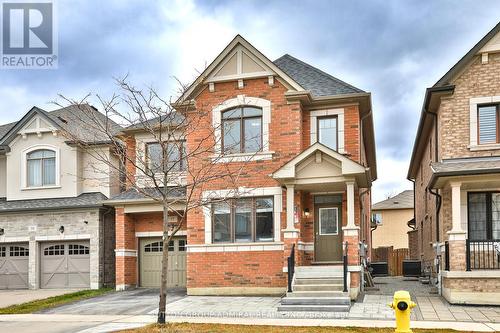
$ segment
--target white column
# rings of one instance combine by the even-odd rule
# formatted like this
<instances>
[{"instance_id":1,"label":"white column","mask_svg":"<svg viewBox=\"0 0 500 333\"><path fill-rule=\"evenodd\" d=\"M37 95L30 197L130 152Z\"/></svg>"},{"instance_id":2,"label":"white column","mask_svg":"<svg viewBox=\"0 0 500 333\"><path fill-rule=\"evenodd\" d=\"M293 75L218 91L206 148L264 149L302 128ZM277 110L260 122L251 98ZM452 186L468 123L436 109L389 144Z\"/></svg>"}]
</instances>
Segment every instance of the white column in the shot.
<instances>
[{"instance_id":1,"label":"white column","mask_svg":"<svg viewBox=\"0 0 500 333\"><path fill-rule=\"evenodd\" d=\"M355 217L354 198L354 182L346 182L347 192L347 228L351 229L356 227L355 226Z\"/></svg>"},{"instance_id":2,"label":"white column","mask_svg":"<svg viewBox=\"0 0 500 333\"><path fill-rule=\"evenodd\" d=\"M461 226L461 182L450 182L451 192L452 219L452 230L448 232L450 240L465 240L465 232Z\"/></svg>"},{"instance_id":3,"label":"white column","mask_svg":"<svg viewBox=\"0 0 500 333\"><path fill-rule=\"evenodd\" d=\"M347 181L346 184L347 206L347 225L341 229L343 229L344 236L358 236L360 227L355 225L355 196L354 191L355 181Z\"/></svg>"},{"instance_id":4,"label":"white column","mask_svg":"<svg viewBox=\"0 0 500 333\"><path fill-rule=\"evenodd\" d=\"M294 229L294 185L287 185L286 188L287 188L286 195L286 208L287 226L287 230L291 230Z\"/></svg>"}]
</instances>

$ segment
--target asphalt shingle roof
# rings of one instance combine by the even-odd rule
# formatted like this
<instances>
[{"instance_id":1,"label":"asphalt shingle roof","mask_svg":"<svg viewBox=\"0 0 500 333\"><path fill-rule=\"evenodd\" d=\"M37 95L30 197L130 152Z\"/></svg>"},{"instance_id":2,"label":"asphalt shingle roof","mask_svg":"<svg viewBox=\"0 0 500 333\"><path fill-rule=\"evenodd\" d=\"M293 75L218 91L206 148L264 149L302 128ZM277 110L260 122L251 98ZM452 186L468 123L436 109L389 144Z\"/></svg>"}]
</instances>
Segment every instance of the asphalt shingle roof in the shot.
<instances>
[{"instance_id":1,"label":"asphalt shingle roof","mask_svg":"<svg viewBox=\"0 0 500 333\"><path fill-rule=\"evenodd\" d=\"M173 126L177 125L181 125L185 121L185 117L181 114L178 112L174 111L170 113L161 117L156 117L151 119L147 121L148 123L147 125L152 127L153 128L157 126L162 122L162 126L167 126L165 125L172 124ZM144 128L144 124L143 123L139 123L130 126L125 129L130 130L140 129Z\"/></svg>"},{"instance_id":2,"label":"asphalt shingle roof","mask_svg":"<svg viewBox=\"0 0 500 333\"><path fill-rule=\"evenodd\" d=\"M21 211L42 210L47 210L69 208L75 208L98 207L103 205L103 201L108 198L102 193L85 193L76 197L58 198L23 200L8 201L4 198L0 198L0 213L4 212Z\"/></svg>"},{"instance_id":3,"label":"asphalt shingle roof","mask_svg":"<svg viewBox=\"0 0 500 333\"><path fill-rule=\"evenodd\" d=\"M149 199L150 197L145 195L133 188L130 189L119 194L115 196L110 199L112 201L125 201L132 200ZM184 198L186 195L186 191L185 187L170 187L167 189L169 197L174 198ZM151 196L159 197L159 190L155 188L146 188L143 190Z\"/></svg>"},{"instance_id":4,"label":"asphalt shingle roof","mask_svg":"<svg viewBox=\"0 0 500 333\"><path fill-rule=\"evenodd\" d=\"M372 206L372 210L378 210L399 209L412 209L414 206L414 195L413 190L406 190L392 197L374 204Z\"/></svg>"},{"instance_id":5,"label":"asphalt shingle roof","mask_svg":"<svg viewBox=\"0 0 500 333\"><path fill-rule=\"evenodd\" d=\"M83 104L85 105L74 105L51 111L46 111L36 107L37 110L55 123L63 130L69 133L69 136L87 143L100 143L110 141L108 136L101 131L96 131L95 129L94 120L98 120L101 124L105 124L108 120L108 127L112 136L123 130L120 126L89 105ZM3 139L8 133L18 122L0 125L0 138Z\"/></svg>"},{"instance_id":6,"label":"asphalt shingle roof","mask_svg":"<svg viewBox=\"0 0 500 333\"><path fill-rule=\"evenodd\" d=\"M313 96L330 96L365 92L327 73L287 54L286 54L272 62L302 87L311 92Z\"/></svg>"},{"instance_id":7,"label":"asphalt shingle roof","mask_svg":"<svg viewBox=\"0 0 500 333\"><path fill-rule=\"evenodd\" d=\"M458 174L479 171L496 171L500 170L500 159L490 159L486 158L484 159L479 159L467 160L465 159L452 161L436 162L432 163L431 165L433 172L439 174L456 173Z\"/></svg>"}]
</instances>

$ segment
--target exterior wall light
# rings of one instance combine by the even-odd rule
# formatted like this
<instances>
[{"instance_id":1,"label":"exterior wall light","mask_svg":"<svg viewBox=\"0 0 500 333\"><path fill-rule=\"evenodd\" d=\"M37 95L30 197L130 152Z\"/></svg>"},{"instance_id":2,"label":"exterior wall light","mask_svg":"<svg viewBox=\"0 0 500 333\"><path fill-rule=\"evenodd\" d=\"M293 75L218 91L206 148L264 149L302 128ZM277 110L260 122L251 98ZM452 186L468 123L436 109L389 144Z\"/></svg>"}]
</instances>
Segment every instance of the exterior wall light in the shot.
<instances>
[{"instance_id":1,"label":"exterior wall light","mask_svg":"<svg viewBox=\"0 0 500 333\"><path fill-rule=\"evenodd\" d=\"M309 217L310 213L309 208L305 208L304 211L304 213L305 217Z\"/></svg>"},{"instance_id":2,"label":"exterior wall light","mask_svg":"<svg viewBox=\"0 0 500 333\"><path fill-rule=\"evenodd\" d=\"M65 229L64 226L60 226L58 230L61 234L64 233Z\"/></svg>"},{"instance_id":3,"label":"exterior wall light","mask_svg":"<svg viewBox=\"0 0 500 333\"><path fill-rule=\"evenodd\" d=\"M3 228L0 228L0 236L4 235L5 232Z\"/></svg>"}]
</instances>

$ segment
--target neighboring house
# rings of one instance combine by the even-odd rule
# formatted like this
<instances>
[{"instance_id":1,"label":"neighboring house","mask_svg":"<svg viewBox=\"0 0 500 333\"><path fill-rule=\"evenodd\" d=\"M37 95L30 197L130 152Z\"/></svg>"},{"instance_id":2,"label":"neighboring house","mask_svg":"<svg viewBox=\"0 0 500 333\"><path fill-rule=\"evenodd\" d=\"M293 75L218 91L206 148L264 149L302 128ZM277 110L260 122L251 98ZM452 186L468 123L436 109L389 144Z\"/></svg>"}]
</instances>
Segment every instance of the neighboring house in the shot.
<instances>
[{"instance_id":1,"label":"neighboring house","mask_svg":"<svg viewBox=\"0 0 500 333\"><path fill-rule=\"evenodd\" d=\"M372 205L372 224L374 229L372 233L372 248L385 247L393 247L394 249L403 248L408 248L408 236L407 234L409 230L408 223L413 217L414 198L412 190L406 190L394 196L379 202Z\"/></svg>"},{"instance_id":2,"label":"neighboring house","mask_svg":"<svg viewBox=\"0 0 500 333\"><path fill-rule=\"evenodd\" d=\"M432 87L427 89L407 178L414 181L416 200L415 224L419 235L418 246L424 266L440 284L442 294L450 303L500 304L500 253L499 248L500 232L500 41L500 23L482 39ZM439 270L434 263L439 262Z\"/></svg>"},{"instance_id":3,"label":"neighboring house","mask_svg":"<svg viewBox=\"0 0 500 333\"><path fill-rule=\"evenodd\" d=\"M296 245L296 268L314 265L328 265L332 272L342 273L342 243L348 241L349 290L353 298L360 292L361 273L358 246L360 239L370 243L371 185L376 178L376 170L371 95L289 55L284 55L273 62L238 35L207 68L174 105L181 109L187 106L200 117L204 117L217 129L222 121L238 122L239 126L228 127L215 133L222 141L241 140L238 149L229 149L223 144L216 147L206 158L223 155L219 163L246 163L248 171L239 179L245 195L229 202L215 204L188 212L187 227L170 246L176 259L172 267L176 276L169 276L169 285L186 286L189 295L284 294L287 284L287 259L291 252L292 244ZM116 285L118 289L142 286L159 287L162 223L162 208L130 189L107 202L116 207ZM131 156L152 142L138 128L129 129L128 148ZM211 195L225 193L225 184L207 183L204 190ZM259 145L245 142L245 129L261 137ZM197 143L195 133L187 137L186 148L194 147ZM228 120L228 115L233 115L243 109L253 114L247 118L246 111ZM200 133L211 129L199 128ZM180 189L175 195L184 195Z\"/></svg>"},{"instance_id":4,"label":"neighboring house","mask_svg":"<svg viewBox=\"0 0 500 333\"><path fill-rule=\"evenodd\" d=\"M41 288L96 288L114 284L114 208L103 205L103 201L119 192L118 177L104 165L100 165L91 156L74 145L68 137L76 137L90 144L100 145L102 153L113 156L105 140L90 131L81 122L85 109L104 121L105 117L89 105L68 107L49 112L34 107L17 122L0 126L0 289ZM117 133L120 128L116 125L114 129Z\"/></svg>"}]
</instances>

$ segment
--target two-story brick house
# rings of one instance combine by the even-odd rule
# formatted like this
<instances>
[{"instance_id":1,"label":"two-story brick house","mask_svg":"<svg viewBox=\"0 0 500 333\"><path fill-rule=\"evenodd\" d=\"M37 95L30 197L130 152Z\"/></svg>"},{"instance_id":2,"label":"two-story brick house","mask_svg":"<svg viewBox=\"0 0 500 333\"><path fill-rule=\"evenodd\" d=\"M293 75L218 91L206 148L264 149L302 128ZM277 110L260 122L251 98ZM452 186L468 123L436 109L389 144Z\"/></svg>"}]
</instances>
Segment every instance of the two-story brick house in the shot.
<instances>
[{"instance_id":1,"label":"two-story brick house","mask_svg":"<svg viewBox=\"0 0 500 333\"><path fill-rule=\"evenodd\" d=\"M173 106L180 110L188 110L186 117L197 117L200 123L207 123L186 137L187 151L199 145L199 139L214 129L214 148L205 158L217 158L218 163L236 167L245 164L245 172L239 179L243 194L226 202L219 202L188 212L186 228L170 246L176 259L170 261L175 274L169 277L169 285L186 286L190 295L282 294L287 289L287 260L295 243L296 267L318 267L323 270L342 271L343 242L348 242L348 277L350 294L354 299L360 291L361 273L358 241L370 242L370 224L371 184L376 178L375 147L372 116L371 95L289 55L284 55L273 62L240 36L236 36ZM157 286L159 282L162 207L130 190L110 200L116 209L116 245L117 289L139 286ZM149 143L139 129L133 128L127 141L130 154L135 154ZM226 196L226 184L214 181L205 185L199 196Z\"/></svg>"},{"instance_id":2,"label":"two-story brick house","mask_svg":"<svg viewBox=\"0 0 500 333\"><path fill-rule=\"evenodd\" d=\"M114 285L115 274L114 255L114 209L102 202L120 192L119 176L113 170L73 143L69 138L74 138L93 145L112 160L114 155L105 138L89 130L82 122L86 114L92 114L104 123L106 117L89 105L67 107L50 112L34 107L16 122L0 126L0 289L41 288L97 288L107 285ZM112 130L118 132L121 128L112 122Z\"/></svg>"},{"instance_id":3,"label":"two-story brick house","mask_svg":"<svg viewBox=\"0 0 500 333\"><path fill-rule=\"evenodd\" d=\"M415 213L415 223L418 240L415 244L425 266L440 288L442 294L450 303L491 304L500 304L500 217L499 213L500 201L500 120L500 23L483 38L432 87L427 89L407 178L414 181L416 202Z\"/></svg>"}]
</instances>

